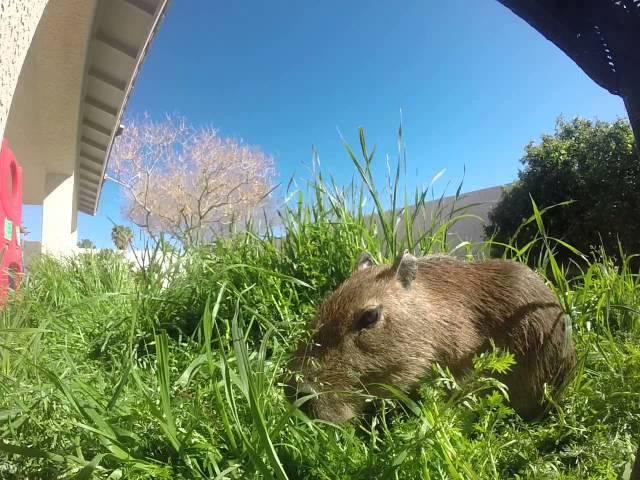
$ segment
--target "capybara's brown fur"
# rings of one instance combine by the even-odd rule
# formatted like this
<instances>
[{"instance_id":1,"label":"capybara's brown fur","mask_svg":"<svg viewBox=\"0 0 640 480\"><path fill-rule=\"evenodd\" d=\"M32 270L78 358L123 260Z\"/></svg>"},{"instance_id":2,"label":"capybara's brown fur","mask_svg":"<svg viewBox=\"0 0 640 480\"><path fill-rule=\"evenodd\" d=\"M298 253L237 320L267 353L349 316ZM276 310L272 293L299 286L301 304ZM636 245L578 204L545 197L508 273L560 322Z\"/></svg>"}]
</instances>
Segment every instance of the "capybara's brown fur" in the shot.
<instances>
[{"instance_id":1,"label":"capybara's brown fur","mask_svg":"<svg viewBox=\"0 0 640 480\"><path fill-rule=\"evenodd\" d=\"M458 378L470 370L473 356L488 349L492 339L498 347L506 348L515 355L517 363L502 380L508 386L511 405L527 421L544 413L544 386L557 387L567 380L576 363L576 356L563 311L554 294L536 273L524 265L513 261L495 260L468 262L448 256L415 257L405 252L391 265L375 265L368 254L360 255L355 272L319 306L311 340L300 344L288 367L295 373L287 387L287 394L290 400L306 397L305 409L311 416L338 423L347 421L362 411L366 398L362 392L384 397L385 391L379 384L392 385L410 394L431 371L434 361L449 368Z\"/></svg>"},{"instance_id":2,"label":"capybara's brown fur","mask_svg":"<svg viewBox=\"0 0 640 480\"><path fill-rule=\"evenodd\" d=\"M629 480L640 480L640 444L637 451L633 469L629 478Z\"/></svg>"}]
</instances>

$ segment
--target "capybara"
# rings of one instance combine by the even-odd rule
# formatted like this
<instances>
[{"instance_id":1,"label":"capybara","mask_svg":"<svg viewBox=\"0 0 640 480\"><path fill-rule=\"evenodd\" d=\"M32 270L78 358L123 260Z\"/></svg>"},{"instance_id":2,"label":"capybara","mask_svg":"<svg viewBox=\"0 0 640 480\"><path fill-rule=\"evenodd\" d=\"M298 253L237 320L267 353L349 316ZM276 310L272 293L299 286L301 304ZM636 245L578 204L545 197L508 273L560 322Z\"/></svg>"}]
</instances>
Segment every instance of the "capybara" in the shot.
<instances>
[{"instance_id":1,"label":"capybara","mask_svg":"<svg viewBox=\"0 0 640 480\"><path fill-rule=\"evenodd\" d=\"M514 354L517 363L501 380L508 386L511 406L525 421L534 419L545 413L544 386L558 387L567 381L576 363L576 353L563 311L552 291L535 272L521 263L498 259L470 262L444 255L416 257L406 252L391 265L375 265L372 257L366 253L359 256L355 272L318 307L311 340L301 342L288 367L293 374L285 390L289 400L310 398L300 406L311 416L336 423L348 421L363 411L366 395L384 396L387 390L379 385L392 385L410 395L431 371L434 361L448 368L458 379L471 369L473 356L487 350L491 341Z\"/></svg>"},{"instance_id":2,"label":"capybara","mask_svg":"<svg viewBox=\"0 0 640 480\"><path fill-rule=\"evenodd\" d=\"M629 480L640 480L640 444L637 451L633 469L629 478Z\"/></svg>"}]
</instances>

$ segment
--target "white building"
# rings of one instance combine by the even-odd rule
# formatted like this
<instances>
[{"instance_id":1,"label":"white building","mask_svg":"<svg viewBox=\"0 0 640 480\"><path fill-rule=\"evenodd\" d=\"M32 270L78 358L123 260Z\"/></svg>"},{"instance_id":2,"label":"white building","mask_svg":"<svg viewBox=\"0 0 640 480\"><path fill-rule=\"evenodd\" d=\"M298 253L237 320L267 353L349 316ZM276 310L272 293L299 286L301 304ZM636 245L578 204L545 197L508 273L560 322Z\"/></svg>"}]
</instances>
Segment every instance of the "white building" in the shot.
<instances>
[{"instance_id":1,"label":"white building","mask_svg":"<svg viewBox=\"0 0 640 480\"><path fill-rule=\"evenodd\" d=\"M43 205L42 251L51 254L63 254L73 251L77 243L76 225L78 212L95 215L100 197L108 156L135 79L170 0L0 0L0 138L6 138L17 160L23 166L23 198L25 204Z\"/></svg>"}]
</instances>

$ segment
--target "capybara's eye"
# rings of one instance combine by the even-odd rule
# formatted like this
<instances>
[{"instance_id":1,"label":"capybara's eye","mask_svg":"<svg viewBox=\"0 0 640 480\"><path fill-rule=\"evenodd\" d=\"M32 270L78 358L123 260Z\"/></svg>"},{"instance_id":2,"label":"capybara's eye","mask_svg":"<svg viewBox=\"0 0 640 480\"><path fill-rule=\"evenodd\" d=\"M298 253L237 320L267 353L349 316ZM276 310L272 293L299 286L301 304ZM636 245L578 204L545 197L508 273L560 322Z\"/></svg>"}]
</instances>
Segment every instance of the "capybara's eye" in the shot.
<instances>
[{"instance_id":1,"label":"capybara's eye","mask_svg":"<svg viewBox=\"0 0 640 480\"><path fill-rule=\"evenodd\" d=\"M362 329L371 327L380 319L381 315L382 307L378 305L377 307L366 310L360 314L357 323L357 328Z\"/></svg>"}]
</instances>

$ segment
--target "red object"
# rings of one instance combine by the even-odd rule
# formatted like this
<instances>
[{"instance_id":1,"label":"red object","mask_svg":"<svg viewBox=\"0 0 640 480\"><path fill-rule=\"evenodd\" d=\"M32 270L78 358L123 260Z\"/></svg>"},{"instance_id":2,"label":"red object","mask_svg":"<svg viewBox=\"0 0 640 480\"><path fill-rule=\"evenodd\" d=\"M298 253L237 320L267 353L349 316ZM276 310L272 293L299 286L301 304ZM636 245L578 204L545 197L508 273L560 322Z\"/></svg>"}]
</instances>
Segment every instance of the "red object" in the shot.
<instances>
[{"instance_id":1,"label":"red object","mask_svg":"<svg viewBox=\"0 0 640 480\"><path fill-rule=\"evenodd\" d=\"M23 262L21 234L22 218L22 170L9 147L7 140L3 139L0 151L0 302L6 297L9 289L14 290L18 288L23 271Z\"/></svg>"}]
</instances>

